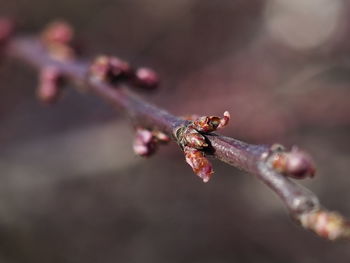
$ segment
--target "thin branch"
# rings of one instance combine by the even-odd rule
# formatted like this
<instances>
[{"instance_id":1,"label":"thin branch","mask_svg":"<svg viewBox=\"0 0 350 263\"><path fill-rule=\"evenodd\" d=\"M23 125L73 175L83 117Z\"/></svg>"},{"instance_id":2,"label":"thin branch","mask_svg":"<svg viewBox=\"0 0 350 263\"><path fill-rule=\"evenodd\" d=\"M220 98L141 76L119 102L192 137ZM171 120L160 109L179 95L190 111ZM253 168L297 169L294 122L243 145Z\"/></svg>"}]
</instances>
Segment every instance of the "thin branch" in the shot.
<instances>
[{"instance_id":1,"label":"thin branch","mask_svg":"<svg viewBox=\"0 0 350 263\"><path fill-rule=\"evenodd\" d=\"M292 217L305 228L313 231L318 235L331 240L350 238L350 226L343 217L336 213L329 212L321 207L316 196L311 192L289 178L292 177L301 179L307 175L312 176L314 172L311 158L303 151L293 148L289 151L277 145L253 145L231 138L208 132L201 132L209 146L199 151L203 154L210 155L220 160L255 176L275 192L286 206ZM115 85L103 79L91 77L91 63L82 60L72 59L58 59L51 55L49 49L43 43L42 39L34 37L15 37L10 40L4 53L10 57L27 62L40 70L50 67L58 70L64 78L73 82L78 90L89 91L102 98L119 110L123 110L137 127L161 131L170 137L183 148L178 135L179 129L188 128L193 122L174 116L166 111L144 101L129 90L130 84L121 84Z\"/></svg>"}]
</instances>

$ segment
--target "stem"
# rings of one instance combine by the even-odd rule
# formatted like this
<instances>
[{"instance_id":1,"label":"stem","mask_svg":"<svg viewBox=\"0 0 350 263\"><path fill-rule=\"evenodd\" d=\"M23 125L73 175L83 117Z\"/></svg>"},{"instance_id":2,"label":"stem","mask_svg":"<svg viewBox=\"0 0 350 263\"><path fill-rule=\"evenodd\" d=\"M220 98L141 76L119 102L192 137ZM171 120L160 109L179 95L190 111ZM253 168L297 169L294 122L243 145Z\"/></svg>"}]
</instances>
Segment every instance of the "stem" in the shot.
<instances>
[{"instance_id":1,"label":"stem","mask_svg":"<svg viewBox=\"0 0 350 263\"><path fill-rule=\"evenodd\" d=\"M208 154L235 167L254 175L275 192L286 206L292 216L305 227L326 238L331 239L349 238L349 227L345 221L341 216L320 208L317 197L313 193L291 180L284 174L272 169L267 157L271 155L271 147L266 145L253 145L231 138L212 133L204 135L210 144L210 150ZM12 39L8 44L6 52L8 56L24 61L34 66L39 70L45 67L50 66L56 67L65 77L75 83L78 90L83 89L89 91L102 98L115 107L124 111L135 124L147 128L157 129L172 137L176 141L174 133L178 127L185 126L188 122L144 101L128 90L126 86L116 88L105 82L94 79L89 76L89 63L84 61L70 60L58 61L52 58L45 48L37 38L27 37L18 37ZM322 229L318 226L320 220L324 219L325 214L330 222L325 225ZM334 219L341 219L337 226L337 235L334 234Z\"/></svg>"}]
</instances>

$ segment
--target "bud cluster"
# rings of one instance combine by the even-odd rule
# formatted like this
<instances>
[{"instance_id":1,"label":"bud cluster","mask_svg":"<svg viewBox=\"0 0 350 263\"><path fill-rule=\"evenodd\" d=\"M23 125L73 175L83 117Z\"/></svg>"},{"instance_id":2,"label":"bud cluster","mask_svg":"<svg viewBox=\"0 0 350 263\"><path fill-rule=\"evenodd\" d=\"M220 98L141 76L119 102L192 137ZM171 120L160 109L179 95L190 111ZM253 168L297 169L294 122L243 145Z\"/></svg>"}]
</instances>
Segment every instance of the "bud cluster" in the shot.
<instances>
[{"instance_id":1,"label":"bud cluster","mask_svg":"<svg viewBox=\"0 0 350 263\"><path fill-rule=\"evenodd\" d=\"M133 144L133 149L135 153L136 154L143 157L148 157L155 153L158 148L158 145L162 143L166 143L170 141L170 138L165 134L157 130L153 131L148 130L143 128L137 128L136 131Z\"/></svg>"},{"instance_id":2,"label":"bud cluster","mask_svg":"<svg viewBox=\"0 0 350 263\"><path fill-rule=\"evenodd\" d=\"M226 110L223 117L209 116L195 117L197 116L193 115L194 118L188 125L178 128L175 133L175 136L179 144L184 151L185 155L186 161L192 168L195 174L201 178L204 182L208 182L213 173L213 169L211 164L207 158L205 157L204 150L209 147L208 142L204 135L211 132L224 127L229 123L230 115Z\"/></svg>"},{"instance_id":3,"label":"bud cluster","mask_svg":"<svg viewBox=\"0 0 350 263\"><path fill-rule=\"evenodd\" d=\"M100 81L105 81L112 84L116 84L122 81L131 83L136 86L147 90L151 90L157 87L159 83L159 79L157 74L153 70L146 68L132 69L130 65L126 62L116 57L112 56L101 55L97 57L91 65L90 69L90 73L91 77Z\"/></svg>"}]
</instances>

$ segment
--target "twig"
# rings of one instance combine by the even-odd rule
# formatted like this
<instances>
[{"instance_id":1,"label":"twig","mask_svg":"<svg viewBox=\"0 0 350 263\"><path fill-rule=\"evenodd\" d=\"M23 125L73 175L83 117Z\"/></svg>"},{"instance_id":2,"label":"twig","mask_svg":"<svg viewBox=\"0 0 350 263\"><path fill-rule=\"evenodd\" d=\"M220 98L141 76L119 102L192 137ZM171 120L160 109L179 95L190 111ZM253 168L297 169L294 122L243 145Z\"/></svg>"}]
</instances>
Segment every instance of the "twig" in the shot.
<instances>
[{"instance_id":1,"label":"twig","mask_svg":"<svg viewBox=\"0 0 350 263\"><path fill-rule=\"evenodd\" d=\"M64 57L52 55L52 51L43 43L42 39L35 37L15 37L8 42L5 54L13 58L29 63L41 71L44 69L53 68L59 72L65 79L74 82L78 90L89 91L104 99L119 110L123 110L130 118L136 127L140 127L154 131L158 131L170 137L184 149L188 151L189 144L183 133L190 134L196 133L197 138L203 136L205 143L194 146L190 144L190 149L185 157L193 169L198 168L198 158L205 158L204 155L210 155L218 159L255 176L275 192L286 206L292 217L305 228L313 231L318 235L331 240L344 239L350 238L350 227L346 220L338 214L326 210L321 207L316 196L311 192L289 178L292 177L300 179L314 174L314 169L311 158L304 152L294 147L289 151L278 145L253 145L231 138L212 133L218 125L209 130L201 130L191 121L172 115L166 111L144 101L127 89L131 84L126 82L112 83L106 79L91 76L91 63L71 57L71 50L64 50ZM209 124L213 124L216 117L209 117ZM138 143L144 142L144 138L139 138ZM56 78L48 78L53 81L59 78L55 74ZM147 143L151 143L151 137L148 137ZM61 45L58 50L62 51Z\"/></svg>"}]
</instances>

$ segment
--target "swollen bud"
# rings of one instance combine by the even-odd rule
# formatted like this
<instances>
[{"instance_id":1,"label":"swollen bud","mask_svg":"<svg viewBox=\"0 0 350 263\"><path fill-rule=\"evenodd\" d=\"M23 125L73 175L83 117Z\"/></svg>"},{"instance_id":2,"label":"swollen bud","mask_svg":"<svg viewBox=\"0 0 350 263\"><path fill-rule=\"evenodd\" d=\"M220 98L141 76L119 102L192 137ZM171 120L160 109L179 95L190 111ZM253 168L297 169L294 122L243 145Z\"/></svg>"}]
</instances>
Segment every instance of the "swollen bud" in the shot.
<instances>
[{"instance_id":1,"label":"swollen bud","mask_svg":"<svg viewBox=\"0 0 350 263\"><path fill-rule=\"evenodd\" d=\"M159 83L159 78L157 73L151 69L147 68L139 68L138 70L137 68L135 75L135 79L136 83L135 84L141 88L150 89L154 89L158 87Z\"/></svg>"},{"instance_id":2,"label":"swollen bud","mask_svg":"<svg viewBox=\"0 0 350 263\"><path fill-rule=\"evenodd\" d=\"M277 171L286 175L287 176L297 179L302 179L308 177L313 177L315 173L315 167L312 159L310 155L305 152L300 150L296 147L293 147L290 152L284 151L276 152L272 154L271 159L271 164L273 168Z\"/></svg>"},{"instance_id":3,"label":"swollen bud","mask_svg":"<svg viewBox=\"0 0 350 263\"><path fill-rule=\"evenodd\" d=\"M194 173L202 179L205 183L209 181L214 172L211 164L202 151L186 146L184 148L184 152L186 161L191 167L192 168Z\"/></svg>"},{"instance_id":4,"label":"swollen bud","mask_svg":"<svg viewBox=\"0 0 350 263\"><path fill-rule=\"evenodd\" d=\"M151 155L156 152L157 146L157 145L153 137L153 135L151 131L145 129L139 128L138 128L135 135L133 145L133 149L135 153L136 154L143 157L147 157Z\"/></svg>"},{"instance_id":5,"label":"swollen bud","mask_svg":"<svg viewBox=\"0 0 350 263\"><path fill-rule=\"evenodd\" d=\"M222 118L215 116L204 116L197 118L199 119L194 120L192 125L196 130L200 132L207 133L212 132L220 128L221 128L225 127L228 123L230 119L230 115L228 111L224 111L224 115Z\"/></svg>"}]
</instances>

